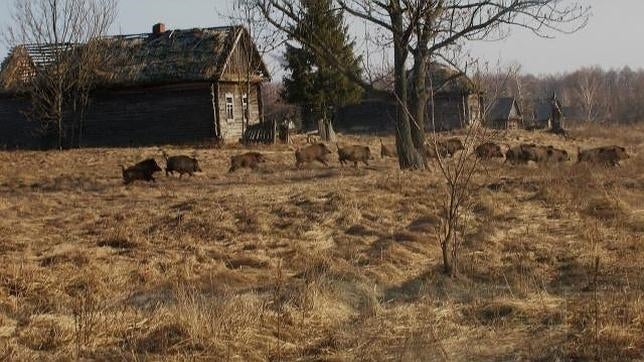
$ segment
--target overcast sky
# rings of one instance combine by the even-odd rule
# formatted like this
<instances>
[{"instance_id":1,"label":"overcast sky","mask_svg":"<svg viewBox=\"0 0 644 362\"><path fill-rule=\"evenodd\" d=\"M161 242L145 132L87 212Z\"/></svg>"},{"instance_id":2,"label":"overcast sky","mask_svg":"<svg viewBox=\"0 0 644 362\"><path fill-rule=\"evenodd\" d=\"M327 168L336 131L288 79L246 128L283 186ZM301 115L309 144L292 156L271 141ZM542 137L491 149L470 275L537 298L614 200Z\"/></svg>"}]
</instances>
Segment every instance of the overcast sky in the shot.
<instances>
[{"instance_id":1,"label":"overcast sky","mask_svg":"<svg viewBox=\"0 0 644 362\"><path fill-rule=\"evenodd\" d=\"M633 68L644 68L644 22L640 19L644 13L644 0L579 0L581 3L591 5L593 15L588 27L573 35L560 35L555 39L540 39L525 31L515 31L510 38L497 42L478 42L470 45L472 54L493 63L499 60L503 63L521 63L523 73L552 73L570 71L583 66L599 65L605 68L615 68L628 65ZM226 25L229 21L221 15L227 12L233 1L227 0L120 0L118 20L111 33L139 33L150 32L152 24L163 21L169 29ZM9 14L11 5L15 0L0 0L0 28L5 29L10 20ZM4 59L7 52L7 45L3 42L0 46L0 58ZM356 28L361 28L361 24L354 24Z\"/></svg>"}]
</instances>

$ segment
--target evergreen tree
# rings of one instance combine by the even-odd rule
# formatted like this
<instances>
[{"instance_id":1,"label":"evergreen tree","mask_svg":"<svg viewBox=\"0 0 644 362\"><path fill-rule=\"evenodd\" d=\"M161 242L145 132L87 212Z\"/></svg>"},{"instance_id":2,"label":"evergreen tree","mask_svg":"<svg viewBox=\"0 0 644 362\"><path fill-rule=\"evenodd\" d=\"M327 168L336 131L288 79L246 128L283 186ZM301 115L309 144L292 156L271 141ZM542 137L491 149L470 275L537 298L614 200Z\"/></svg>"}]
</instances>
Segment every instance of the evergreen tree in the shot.
<instances>
[{"instance_id":1,"label":"evergreen tree","mask_svg":"<svg viewBox=\"0 0 644 362\"><path fill-rule=\"evenodd\" d=\"M285 57L287 63L286 69L289 73L284 79L284 97L291 103L298 104L302 106L309 127L318 119L331 117L328 109L336 109L345 105L358 102L362 95L362 88L351 81L334 67L313 51L305 46L297 47L287 43ZM303 21L295 25L292 32L316 44L320 44L333 52L341 63L349 65L355 74L361 75L360 58L354 55L354 43L348 35L348 27L344 24L342 12L333 9L332 0L301 0L304 13L302 17Z\"/></svg>"}]
</instances>

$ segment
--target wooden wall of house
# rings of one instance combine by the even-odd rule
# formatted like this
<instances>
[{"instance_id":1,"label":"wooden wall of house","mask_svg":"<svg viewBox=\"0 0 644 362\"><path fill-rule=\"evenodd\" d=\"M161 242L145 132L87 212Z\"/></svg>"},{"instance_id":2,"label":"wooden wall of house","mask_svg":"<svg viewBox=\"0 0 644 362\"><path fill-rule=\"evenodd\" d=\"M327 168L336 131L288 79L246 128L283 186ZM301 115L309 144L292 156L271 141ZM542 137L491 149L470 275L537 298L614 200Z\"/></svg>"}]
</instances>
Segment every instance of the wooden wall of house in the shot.
<instances>
[{"instance_id":1,"label":"wooden wall of house","mask_svg":"<svg viewBox=\"0 0 644 362\"><path fill-rule=\"evenodd\" d=\"M29 99L21 97L7 96L0 96L0 148L5 149L42 149L55 146L53 137L48 136L42 125L36 122L27 120L23 112L29 111L30 105Z\"/></svg>"},{"instance_id":2,"label":"wooden wall of house","mask_svg":"<svg viewBox=\"0 0 644 362\"><path fill-rule=\"evenodd\" d=\"M495 119L488 122L487 126L490 128L503 130L510 129L516 129L520 128L522 124L522 120L519 118L511 118L507 119Z\"/></svg>"},{"instance_id":3,"label":"wooden wall of house","mask_svg":"<svg viewBox=\"0 0 644 362\"><path fill-rule=\"evenodd\" d=\"M240 139L242 135L244 126L244 113L242 110L242 97L247 91L247 85L244 83L220 82L218 86L219 123L221 138L226 141L236 141ZM249 103L249 118L247 124L250 125L259 123L261 119L261 86L257 84L251 84L250 88ZM227 96L232 94L233 100L233 118L229 118L227 112Z\"/></svg>"},{"instance_id":4,"label":"wooden wall of house","mask_svg":"<svg viewBox=\"0 0 644 362\"><path fill-rule=\"evenodd\" d=\"M453 97L439 97L435 98L435 102L434 116L437 130L441 131L462 128L467 124L466 115L464 111L463 98L461 97ZM431 116L431 104L429 104L426 125L427 129L432 129Z\"/></svg>"},{"instance_id":5,"label":"wooden wall of house","mask_svg":"<svg viewBox=\"0 0 644 362\"><path fill-rule=\"evenodd\" d=\"M215 125L210 83L197 83L172 86L165 86L97 91L92 95L86 118L81 146L133 146L188 143L211 140L215 139Z\"/></svg>"},{"instance_id":6,"label":"wooden wall of house","mask_svg":"<svg viewBox=\"0 0 644 362\"><path fill-rule=\"evenodd\" d=\"M367 99L358 104L348 105L339 109L334 116L334 125L335 131L361 133L384 132L391 132L395 130L396 114L396 109L395 104L376 99L375 100Z\"/></svg>"},{"instance_id":7,"label":"wooden wall of house","mask_svg":"<svg viewBox=\"0 0 644 362\"><path fill-rule=\"evenodd\" d=\"M481 115L481 105L480 98L476 94L464 95L455 93L437 94L434 99L436 106L434 116L437 130L441 131L448 130L458 129L466 127L476 122L480 121ZM431 118L431 104L429 104L426 125L427 129L432 129Z\"/></svg>"}]
</instances>

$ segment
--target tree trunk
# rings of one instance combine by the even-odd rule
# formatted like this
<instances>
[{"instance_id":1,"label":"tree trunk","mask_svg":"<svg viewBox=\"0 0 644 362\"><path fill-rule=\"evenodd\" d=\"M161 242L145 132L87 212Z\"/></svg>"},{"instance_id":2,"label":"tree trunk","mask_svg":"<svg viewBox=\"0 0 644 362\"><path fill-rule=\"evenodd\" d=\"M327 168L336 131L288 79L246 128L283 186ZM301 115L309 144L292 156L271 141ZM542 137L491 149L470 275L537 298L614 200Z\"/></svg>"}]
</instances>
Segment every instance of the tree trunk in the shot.
<instances>
[{"instance_id":1,"label":"tree trunk","mask_svg":"<svg viewBox=\"0 0 644 362\"><path fill-rule=\"evenodd\" d=\"M449 245L449 241L445 241L445 243L442 247L443 265L443 269L444 273L451 276L453 271L449 256L449 249L448 251Z\"/></svg>"},{"instance_id":2,"label":"tree trunk","mask_svg":"<svg viewBox=\"0 0 644 362\"><path fill-rule=\"evenodd\" d=\"M424 155L425 143L425 126L426 112L429 96L427 88L426 80L428 69L427 58L423 52L422 45L419 44L418 48L415 52L414 57L414 67L412 73L413 77L412 92L410 106L410 110L413 117L411 124L412 139L415 147L421 155Z\"/></svg>"},{"instance_id":3,"label":"tree trunk","mask_svg":"<svg viewBox=\"0 0 644 362\"><path fill-rule=\"evenodd\" d=\"M62 87L60 84L57 88L57 93L55 96L56 100L55 105L56 109L55 110L55 114L57 126L58 140L58 149L63 151L63 118L62 107L63 109L62 100Z\"/></svg>"},{"instance_id":4,"label":"tree trunk","mask_svg":"<svg viewBox=\"0 0 644 362\"><path fill-rule=\"evenodd\" d=\"M411 131L408 104L408 87L407 74L405 65L408 54L407 43L402 37L403 22L401 13L394 9L390 13L394 30L394 59L395 73L394 78L397 107L396 134L396 144L399 157L399 164L401 169L424 169L424 164L423 159L415 147Z\"/></svg>"}]
</instances>

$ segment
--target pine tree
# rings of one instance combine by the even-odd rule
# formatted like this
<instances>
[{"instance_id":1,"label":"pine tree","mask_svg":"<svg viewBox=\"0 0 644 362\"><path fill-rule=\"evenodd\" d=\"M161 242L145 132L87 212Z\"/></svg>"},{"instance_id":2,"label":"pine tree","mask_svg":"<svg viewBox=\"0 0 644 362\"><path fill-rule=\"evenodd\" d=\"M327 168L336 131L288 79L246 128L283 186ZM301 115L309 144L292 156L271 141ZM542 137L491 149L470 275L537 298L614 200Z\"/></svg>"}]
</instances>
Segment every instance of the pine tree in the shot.
<instances>
[{"instance_id":1,"label":"pine tree","mask_svg":"<svg viewBox=\"0 0 644 362\"><path fill-rule=\"evenodd\" d=\"M362 88L352 82L344 75L339 72L330 64L306 46L297 47L287 43L285 56L288 75L284 77L284 97L291 103L301 105L310 127L312 122L320 118L330 118L329 110L338 108L359 101L362 95ZM336 54L337 60L349 66L356 75L361 75L360 58L354 55L354 43L348 35L348 27L344 24L342 12L332 8L332 0L301 0L304 13L302 17L303 21L296 25L291 31L313 43L322 45Z\"/></svg>"}]
</instances>

